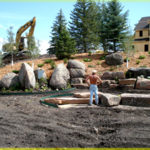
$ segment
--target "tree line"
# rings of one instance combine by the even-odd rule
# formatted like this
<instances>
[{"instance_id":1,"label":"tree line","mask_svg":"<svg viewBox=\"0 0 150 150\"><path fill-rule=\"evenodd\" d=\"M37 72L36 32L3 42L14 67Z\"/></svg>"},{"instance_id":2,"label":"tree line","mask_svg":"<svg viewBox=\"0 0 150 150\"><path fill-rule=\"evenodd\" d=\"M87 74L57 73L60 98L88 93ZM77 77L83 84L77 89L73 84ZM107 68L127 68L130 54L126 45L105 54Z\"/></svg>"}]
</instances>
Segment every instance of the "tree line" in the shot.
<instances>
[{"instance_id":1,"label":"tree line","mask_svg":"<svg viewBox=\"0 0 150 150\"><path fill-rule=\"evenodd\" d=\"M67 29L67 24L64 16L62 10L60 10L56 18L52 28L52 32L51 36L50 47L48 50L49 55L50 54L56 54L56 56L60 59L68 57L69 58L72 54L77 53L87 52L91 50L95 50L101 47L102 47L105 52L110 51L116 52L119 50L124 50L123 47L125 39L129 36L129 28L127 24L128 22L128 11L124 12L123 13L123 8L120 3L116 0L112 0L107 2L103 2L101 3L89 0L77 0L77 1L72 12L71 11L69 26Z\"/></svg>"}]
</instances>

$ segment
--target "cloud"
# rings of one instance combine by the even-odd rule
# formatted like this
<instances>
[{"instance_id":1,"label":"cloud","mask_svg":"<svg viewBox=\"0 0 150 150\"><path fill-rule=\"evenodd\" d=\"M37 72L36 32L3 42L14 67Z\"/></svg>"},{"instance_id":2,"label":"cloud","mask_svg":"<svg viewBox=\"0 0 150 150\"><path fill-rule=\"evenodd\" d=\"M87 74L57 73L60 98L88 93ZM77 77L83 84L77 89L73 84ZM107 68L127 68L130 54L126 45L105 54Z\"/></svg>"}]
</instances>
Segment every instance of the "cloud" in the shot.
<instances>
[{"instance_id":1,"label":"cloud","mask_svg":"<svg viewBox=\"0 0 150 150\"><path fill-rule=\"evenodd\" d=\"M46 54L47 53L47 49L48 49L50 45L48 40L39 40L40 48L39 46L40 52L40 54Z\"/></svg>"},{"instance_id":2,"label":"cloud","mask_svg":"<svg viewBox=\"0 0 150 150\"><path fill-rule=\"evenodd\" d=\"M0 23L0 28L3 29L5 27L1 24Z\"/></svg>"}]
</instances>

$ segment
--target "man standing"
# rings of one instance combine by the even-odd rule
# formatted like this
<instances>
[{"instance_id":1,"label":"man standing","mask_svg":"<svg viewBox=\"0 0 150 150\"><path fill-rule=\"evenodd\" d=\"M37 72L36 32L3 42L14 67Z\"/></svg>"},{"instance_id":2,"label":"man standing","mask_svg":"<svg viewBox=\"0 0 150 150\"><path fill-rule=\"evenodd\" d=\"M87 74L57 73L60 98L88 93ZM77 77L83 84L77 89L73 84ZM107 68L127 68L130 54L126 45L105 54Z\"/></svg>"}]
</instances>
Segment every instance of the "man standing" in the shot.
<instances>
[{"instance_id":1,"label":"man standing","mask_svg":"<svg viewBox=\"0 0 150 150\"><path fill-rule=\"evenodd\" d=\"M89 105L92 105L93 103L93 93L95 93L95 104L98 105L99 103L98 93L98 89L97 85L101 84L102 82L100 78L96 75L97 71L95 70L93 70L92 73L92 75L89 75L86 79L86 81L90 87L90 98Z\"/></svg>"}]
</instances>

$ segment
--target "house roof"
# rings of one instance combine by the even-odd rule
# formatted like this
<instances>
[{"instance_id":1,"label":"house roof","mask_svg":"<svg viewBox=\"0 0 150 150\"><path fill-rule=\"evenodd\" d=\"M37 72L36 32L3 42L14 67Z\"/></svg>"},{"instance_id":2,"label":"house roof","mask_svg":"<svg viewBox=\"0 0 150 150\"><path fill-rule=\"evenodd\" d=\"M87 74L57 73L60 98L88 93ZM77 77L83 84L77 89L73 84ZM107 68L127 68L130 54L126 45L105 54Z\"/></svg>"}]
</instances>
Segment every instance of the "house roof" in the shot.
<instances>
[{"instance_id":1,"label":"house roof","mask_svg":"<svg viewBox=\"0 0 150 150\"><path fill-rule=\"evenodd\" d=\"M150 22L150 16L148 17L142 17L138 23L135 28L135 30L139 30L149 28L149 23L147 22Z\"/></svg>"}]
</instances>

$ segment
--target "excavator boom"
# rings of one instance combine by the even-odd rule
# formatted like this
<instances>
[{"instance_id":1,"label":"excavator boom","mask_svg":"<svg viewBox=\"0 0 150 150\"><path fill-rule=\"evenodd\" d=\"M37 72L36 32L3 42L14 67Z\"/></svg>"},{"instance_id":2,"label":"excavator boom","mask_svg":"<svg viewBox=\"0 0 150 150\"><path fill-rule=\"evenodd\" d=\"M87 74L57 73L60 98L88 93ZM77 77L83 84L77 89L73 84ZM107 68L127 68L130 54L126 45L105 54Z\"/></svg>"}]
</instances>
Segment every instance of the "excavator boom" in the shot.
<instances>
[{"instance_id":1,"label":"excavator boom","mask_svg":"<svg viewBox=\"0 0 150 150\"><path fill-rule=\"evenodd\" d=\"M18 29L16 36L16 44L18 45L18 49L21 50L24 48L23 44L24 45L22 38L24 37L21 37L22 33L28 29L30 27L29 33L26 35L26 38L31 37L33 35L36 21L36 20L35 16L33 19L29 21Z\"/></svg>"}]
</instances>

